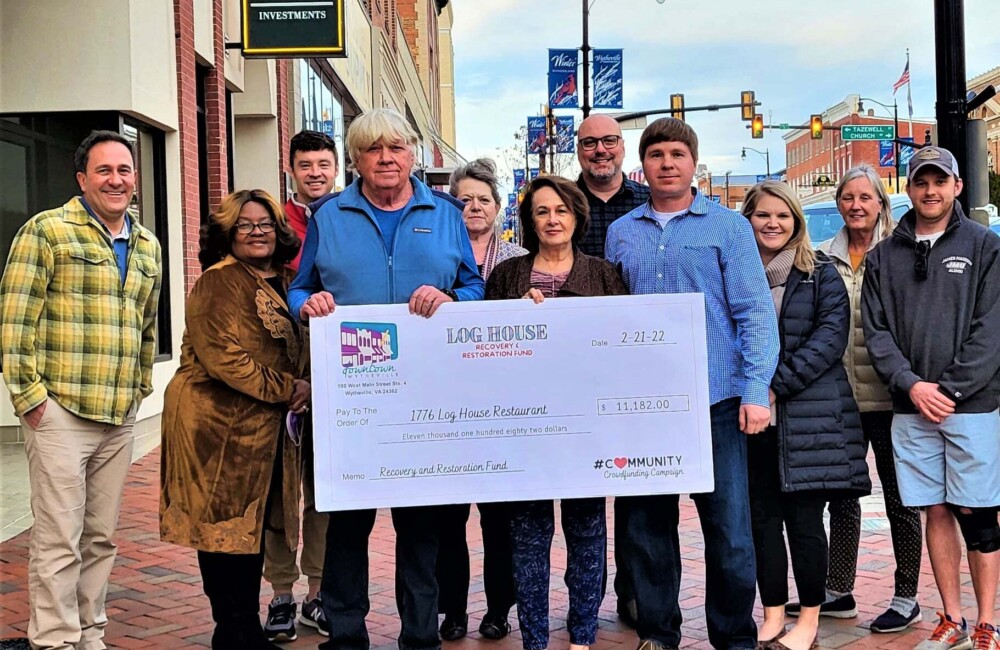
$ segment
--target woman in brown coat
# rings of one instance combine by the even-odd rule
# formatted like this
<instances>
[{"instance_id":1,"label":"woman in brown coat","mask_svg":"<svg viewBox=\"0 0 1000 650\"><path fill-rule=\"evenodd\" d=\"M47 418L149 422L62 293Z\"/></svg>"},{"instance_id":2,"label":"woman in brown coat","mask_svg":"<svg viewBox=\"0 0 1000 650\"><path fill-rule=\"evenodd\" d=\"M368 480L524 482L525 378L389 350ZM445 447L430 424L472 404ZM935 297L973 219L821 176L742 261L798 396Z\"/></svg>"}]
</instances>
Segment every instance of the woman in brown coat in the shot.
<instances>
[{"instance_id":1,"label":"woman in brown coat","mask_svg":"<svg viewBox=\"0 0 1000 650\"><path fill-rule=\"evenodd\" d=\"M268 642L259 621L259 593L263 562L263 528L283 531L286 543L294 549L298 541L299 450L285 431L286 412L305 412L310 388L305 376L306 346L298 326L288 311L285 297L289 279L283 270L301 246L275 200L262 190L238 191L225 198L203 231L200 257L204 270L188 298L180 367L166 390L162 424L160 526L162 540L197 549L205 592L210 601L216 626L212 648L277 648Z\"/></svg>"},{"instance_id":2,"label":"woman in brown coat","mask_svg":"<svg viewBox=\"0 0 1000 650\"><path fill-rule=\"evenodd\" d=\"M575 183L556 176L542 176L530 182L520 207L520 216L527 255L507 260L497 265L487 282L486 299L532 299L536 304L554 297L626 295L628 291L617 271L608 261L583 254L578 247L589 224L589 206L585 196ZM562 526L567 548L567 568L565 578L569 593L568 630L571 650L583 650L594 643L600 606L604 590L601 579L605 569L606 533L605 498L582 498L561 500ZM553 501L528 501L511 504L511 542L518 617L524 650L543 650L549 643L548 607L551 545L554 532Z\"/></svg>"}]
</instances>

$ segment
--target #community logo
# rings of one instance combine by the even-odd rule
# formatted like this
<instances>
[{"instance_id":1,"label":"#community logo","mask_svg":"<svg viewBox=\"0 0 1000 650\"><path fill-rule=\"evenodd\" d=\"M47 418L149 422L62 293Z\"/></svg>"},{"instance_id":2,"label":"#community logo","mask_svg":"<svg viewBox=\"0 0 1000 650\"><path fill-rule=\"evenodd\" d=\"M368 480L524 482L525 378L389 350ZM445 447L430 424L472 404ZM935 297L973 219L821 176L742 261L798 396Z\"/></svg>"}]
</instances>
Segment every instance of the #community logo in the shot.
<instances>
[{"instance_id":1,"label":"#community logo","mask_svg":"<svg viewBox=\"0 0 1000 650\"><path fill-rule=\"evenodd\" d=\"M396 324L381 323L342 322L341 327L341 349L342 367L347 368L360 368L397 359L399 354Z\"/></svg>"}]
</instances>

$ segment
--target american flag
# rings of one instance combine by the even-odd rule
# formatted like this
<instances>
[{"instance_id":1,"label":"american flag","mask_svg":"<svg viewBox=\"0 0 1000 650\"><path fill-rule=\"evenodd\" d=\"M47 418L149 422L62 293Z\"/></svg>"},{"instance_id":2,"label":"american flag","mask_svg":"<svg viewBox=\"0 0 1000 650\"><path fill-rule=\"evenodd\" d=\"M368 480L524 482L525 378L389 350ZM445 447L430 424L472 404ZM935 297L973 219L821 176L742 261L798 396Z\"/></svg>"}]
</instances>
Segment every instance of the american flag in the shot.
<instances>
[{"instance_id":1,"label":"american flag","mask_svg":"<svg viewBox=\"0 0 1000 650\"><path fill-rule=\"evenodd\" d=\"M910 83L910 78L909 61L907 61L906 65L902 74L898 81L893 85L893 94L895 94L898 89L904 85Z\"/></svg>"},{"instance_id":2,"label":"american flag","mask_svg":"<svg viewBox=\"0 0 1000 650\"><path fill-rule=\"evenodd\" d=\"M641 166L634 169L628 173L628 178L638 183L643 184L645 183L645 178L643 170Z\"/></svg>"}]
</instances>

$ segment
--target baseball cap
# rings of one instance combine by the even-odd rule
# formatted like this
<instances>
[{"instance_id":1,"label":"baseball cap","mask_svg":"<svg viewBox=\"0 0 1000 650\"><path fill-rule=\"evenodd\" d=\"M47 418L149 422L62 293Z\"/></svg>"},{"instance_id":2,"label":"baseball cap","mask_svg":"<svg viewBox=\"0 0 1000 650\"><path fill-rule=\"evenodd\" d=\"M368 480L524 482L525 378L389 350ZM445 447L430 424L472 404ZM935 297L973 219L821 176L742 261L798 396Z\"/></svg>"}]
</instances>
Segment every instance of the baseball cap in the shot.
<instances>
[{"instance_id":1,"label":"baseball cap","mask_svg":"<svg viewBox=\"0 0 1000 650\"><path fill-rule=\"evenodd\" d=\"M924 169L927 165L932 165L940 169L946 173L956 178L960 177L958 166L954 156L946 149L934 146L925 146L917 151L912 157L909 163L908 180L912 181L920 170Z\"/></svg>"}]
</instances>

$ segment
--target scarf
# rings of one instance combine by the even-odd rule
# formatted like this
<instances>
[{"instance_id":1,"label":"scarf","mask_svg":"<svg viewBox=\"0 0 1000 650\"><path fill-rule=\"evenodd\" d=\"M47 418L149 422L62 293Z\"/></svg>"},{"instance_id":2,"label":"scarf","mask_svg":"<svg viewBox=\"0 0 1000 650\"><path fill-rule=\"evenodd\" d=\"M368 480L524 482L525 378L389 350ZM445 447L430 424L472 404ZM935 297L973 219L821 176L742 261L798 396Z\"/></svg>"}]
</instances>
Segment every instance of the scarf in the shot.
<instances>
[{"instance_id":1,"label":"scarf","mask_svg":"<svg viewBox=\"0 0 1000 650\"><path fill-rule=\"evenodd\" d=\"M794 263L795 253L795 249L784 249L775 256L765 267L765 272L772 295L776 312L780 316L780 309L784 293L787 280Z\"/></svg>"}]
</instances>

